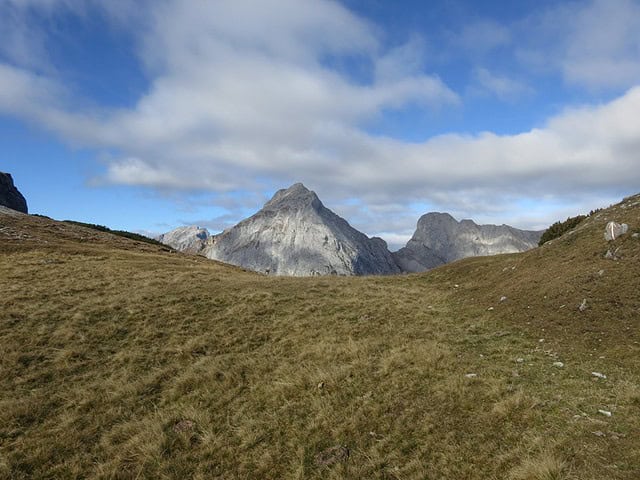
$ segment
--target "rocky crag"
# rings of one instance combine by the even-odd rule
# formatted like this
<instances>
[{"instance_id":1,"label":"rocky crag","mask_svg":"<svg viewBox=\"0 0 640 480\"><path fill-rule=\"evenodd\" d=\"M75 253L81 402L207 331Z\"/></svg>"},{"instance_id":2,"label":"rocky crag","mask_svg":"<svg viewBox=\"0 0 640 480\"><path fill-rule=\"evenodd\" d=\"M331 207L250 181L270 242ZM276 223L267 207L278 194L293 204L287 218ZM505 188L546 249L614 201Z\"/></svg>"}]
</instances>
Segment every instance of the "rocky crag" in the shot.
<instances>
[{"instance_id":1,"label":"rocky crag","mask_svg":"<svg viewBox=\"0 0 640 480\"><path fill-rule=\"evenodd\" d=\"M0 205L26 214L28 211L27 203L24 197L15 186L11 174L0 172Z\"/></svg>"},{"instance_id":2,"label":"rocky crag","mask_svg":"<svg viewBox=\"0 0 640 480\"><path fill-rule=\"evenodd\" d=\"M210 235L207 229L196 226L187 226L177 228L167 233L160 235L155 239L181 252L197 254L201 253L205 247Z\"/></svg>"},{"instance_id":3,"label":"rocky crag","mask_svg":"<svg viewBox=\"0 0 640 480\"><path fill-rule=\"evenodd\" d=\"M521 230L505 225L478 225L471 220L456 221L452 216L446 213L434 213L425 214L419 219L415 233L406 246L393 254L394 258L401 269L406 272L421 272L460 259L473 256L484 256L497 254L522 252L536 247L542 232Z\"/></svg>"}]
</instances>

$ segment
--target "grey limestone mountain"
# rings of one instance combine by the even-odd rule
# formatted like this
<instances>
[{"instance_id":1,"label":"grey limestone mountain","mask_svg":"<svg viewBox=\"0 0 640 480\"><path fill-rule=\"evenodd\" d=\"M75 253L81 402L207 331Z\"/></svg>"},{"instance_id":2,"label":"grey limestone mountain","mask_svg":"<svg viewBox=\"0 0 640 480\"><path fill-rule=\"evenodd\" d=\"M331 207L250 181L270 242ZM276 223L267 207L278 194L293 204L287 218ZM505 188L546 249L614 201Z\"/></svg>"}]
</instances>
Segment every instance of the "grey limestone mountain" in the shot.
<instances>
[{"instance_id":1,"label":"grey limestone mountain","mask_svg":"<svg viewBox=\"0 0 640 480\"><path fill-rule=\"evenodd\" d=\"M318 275L364 275L401 273L387 248L386 242L378 238L370 238L353 228L343 219L325 207L315 193L309 190L300 182L287 189L281 190L254 215L208 240L203 252L207 257L273 275L309 276Z\"/></svg>"},{"instance_id":2,"label":"grey limestone mountain","mask_svg":"<svg viewBox=\"0 0 640 480\"><path fill-rule=\"evenodd\" d=\"M406 272L421 272L466 257L521 252L536 246L542 232L520 230L509 226L479 225L470 220L456 221L451 215L444 213L429 213L419 219L415 233L405 247L392 254L387 250L387 245L382 239L369 237L353 228L343 219L325 207L315 193L309 190L300 182L287 189L281 190L255 214L217 235L209 235L208 230L198 227L182 227L160 236L160 241L181 251L204 255L209 258L271 275L307 276L318 275L351 275L394 274Z\"/></svg>"},{"instance_id":3,"label":"grey limestone mountain","mask_svg":"<svg viewBox=\"0 0 640 480\"><path fill-rule=\"evenodd\" d=\"M200 253L204 248L210 236L208 230L195 226L186 226L177 228L167 233L160 235L157 240L177 250L187 253Z\"/></svg>"},{"instance_id":4,"label":"grey limestone mountain","mask_svg":"<svg viewBox=\"0 0 640 480\"><path fill-rule=\"evenodd\" d=\"M325 207L315 193L309 190L300 182L288 188L278 191L270 201L257 213L215 236L210 236L206 230L195 227L183 227L163 235L159 240L179 250L202 254L206 257L272 275L308 276L319 275L379 275L401 273L382 239L369 237L353 228L343 219Z\"/></svg>"},{"instance_id":5,"label":"grey limestone mountain","mask_svg":"<svg viewBox=\"0 0 640 480\"><path fill-rule=\"evenodd\" d=\"M0 205L26 214L28 211L27 203L24 197L15 186L11 174L0 172Z\"/></svg>"},{"instance_id":6,"label":"grey limestone mountain","mask_svg":"<svg viewBox=\"0 0 640 480\"><path fill-rule=\"evenodd\" d=\"M406 246L393 254L394 258L401 269L407 272L420 272L466 257L520 252L536 247L542 231L529 231L521 230L505 225L478 225L471 220L456 221L452 216L446 213L428 213L419 219L415 233Z\"/></svg>"}]
</instances>

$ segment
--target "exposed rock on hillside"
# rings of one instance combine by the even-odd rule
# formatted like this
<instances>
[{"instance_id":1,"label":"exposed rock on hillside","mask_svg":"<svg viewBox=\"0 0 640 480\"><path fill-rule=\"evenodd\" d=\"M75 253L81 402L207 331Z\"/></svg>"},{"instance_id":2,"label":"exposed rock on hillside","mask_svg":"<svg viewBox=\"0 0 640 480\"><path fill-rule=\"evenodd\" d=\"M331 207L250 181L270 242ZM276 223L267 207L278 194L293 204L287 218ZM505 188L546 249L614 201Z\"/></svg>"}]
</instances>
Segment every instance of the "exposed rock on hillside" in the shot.
<instances>
[{"instance_id":1,"label":"exposed rock on hillside","mask_svg":"<svg viewBox=\"0 0 640 480\"><path fill-rule=\"evenodd\" d=\"M542 232L521 230L505 225L500 226L490 225L478 225L470 220L457 221L450 215L446 213L428 213L419 219L415 233L406 246L393 254L397 264L406 272L421 272L459 259L468 257L520 252L528 250L536 246Z\"/></svg>"},{"instance_id":2,"label":"exposed rock on hillside","mask_svg":"<svg viewBox=\"0 0 640 480\"><path fill-rule=\"evenodd\" d=\"M325 207L314 192L309 190L300 182L279 192L257 213L233 227L209 239L203 252L207 257L253 270L274 275L310 276L315 275L360 275L401 273L384 241L378 238L369 238L349 225L346 221Z\"/></svg>"},{"instance_id":3,"label":"exposed rock on hillside","mask_svg":"<svg viewBox=\"0 0 640 480\"><path fill-rule=\"evenodd\" d=\"M0 172L0 205L24 213L28 213L27 203L24 197L15 186L11 174Z\"/></svg>"},{"instance_id":4,"label":"exposed rock on hillside","mask_svg":"<svg viewBox=\"0 0 640 480\"><path fill-rule=\"evenodd\" d=\"M205 246L210 236L209 232L205 229L197 226L186 226L177 228L169 232L159 236L157 240L177 250L187 253L201 253Z\"/></svg>"},{"instance_id":5,"label":"exposed rock on hillside","mask_svg":"<svg viewBox=\"0 0 640 480\"><path fill-rule=\"evenodd\" d=\"M612 241L622 235L626 234L628 230L628 224L620 224L612 221L607 224L605 230L604 237L606 241Z\"/></svg>"}]
</instances>

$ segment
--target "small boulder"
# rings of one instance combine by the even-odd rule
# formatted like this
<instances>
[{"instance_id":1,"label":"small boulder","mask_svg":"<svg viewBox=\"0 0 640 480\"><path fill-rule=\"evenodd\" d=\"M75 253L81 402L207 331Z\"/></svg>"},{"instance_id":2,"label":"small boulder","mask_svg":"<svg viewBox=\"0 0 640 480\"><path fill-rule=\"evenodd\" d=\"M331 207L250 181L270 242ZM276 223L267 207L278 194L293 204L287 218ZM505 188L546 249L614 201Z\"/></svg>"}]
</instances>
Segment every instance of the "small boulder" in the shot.
<instances>
[{"instance_id":1,"label":"small boulder","mask_svg":"<svg viewBox=\"0 0 640 480\"><path fill-rule=\"evenodd\" d=\"M619 224L615 222L611 221L606 226L604 234L605 241L610 241L614 240L620 236L625 234L628 230L628 225L623 223L624 224Z\"/></svg>"},{"instance_id":2,"label":"small boulder","mask_svg":"<svg viewBox=\"0 0 640 480\"><path fill-rule=\"evenodd\" d=\"M585 299L584 298L578 308L580 312L584 312L588 307L587 300Z\"/></svg>"}]
</instances>

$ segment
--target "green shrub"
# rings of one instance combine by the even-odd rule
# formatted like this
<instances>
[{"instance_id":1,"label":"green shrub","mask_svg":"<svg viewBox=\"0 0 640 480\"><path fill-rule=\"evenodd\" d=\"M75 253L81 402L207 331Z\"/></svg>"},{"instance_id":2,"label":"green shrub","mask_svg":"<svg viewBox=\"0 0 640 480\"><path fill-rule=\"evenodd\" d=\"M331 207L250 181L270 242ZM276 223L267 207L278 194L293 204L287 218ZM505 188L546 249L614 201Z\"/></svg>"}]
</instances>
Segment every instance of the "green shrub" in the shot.
<instances>
[{"instance_id":1,"label":"green shrub","mask_svg":"<svg viewBox=\"0 0 640 480\"><path fill-rule=\"evenodd\" d=\"M131 239L136 241L143 242L155 245L166 247L165 245L161 243L156 240L150 238L143 235L131 232L119 230L112 230L106 226L87 223L69 220L65 220L65 223L76 225L111 234Z\"/></svg>"},{"instance_id":2,"label":"green shrub","mask_svg":"<svg viewBox=\"0 0 640 480\"><path fill-rule=\"evenodd\" d=\"M564 222L556 222L549 227L542 235L539 241L539 246L551 240L559 237L578 226L584 219L588 217L587 215L577 215L579 216L571 217L567 218Z\"/></svg>"}]
</instances>

